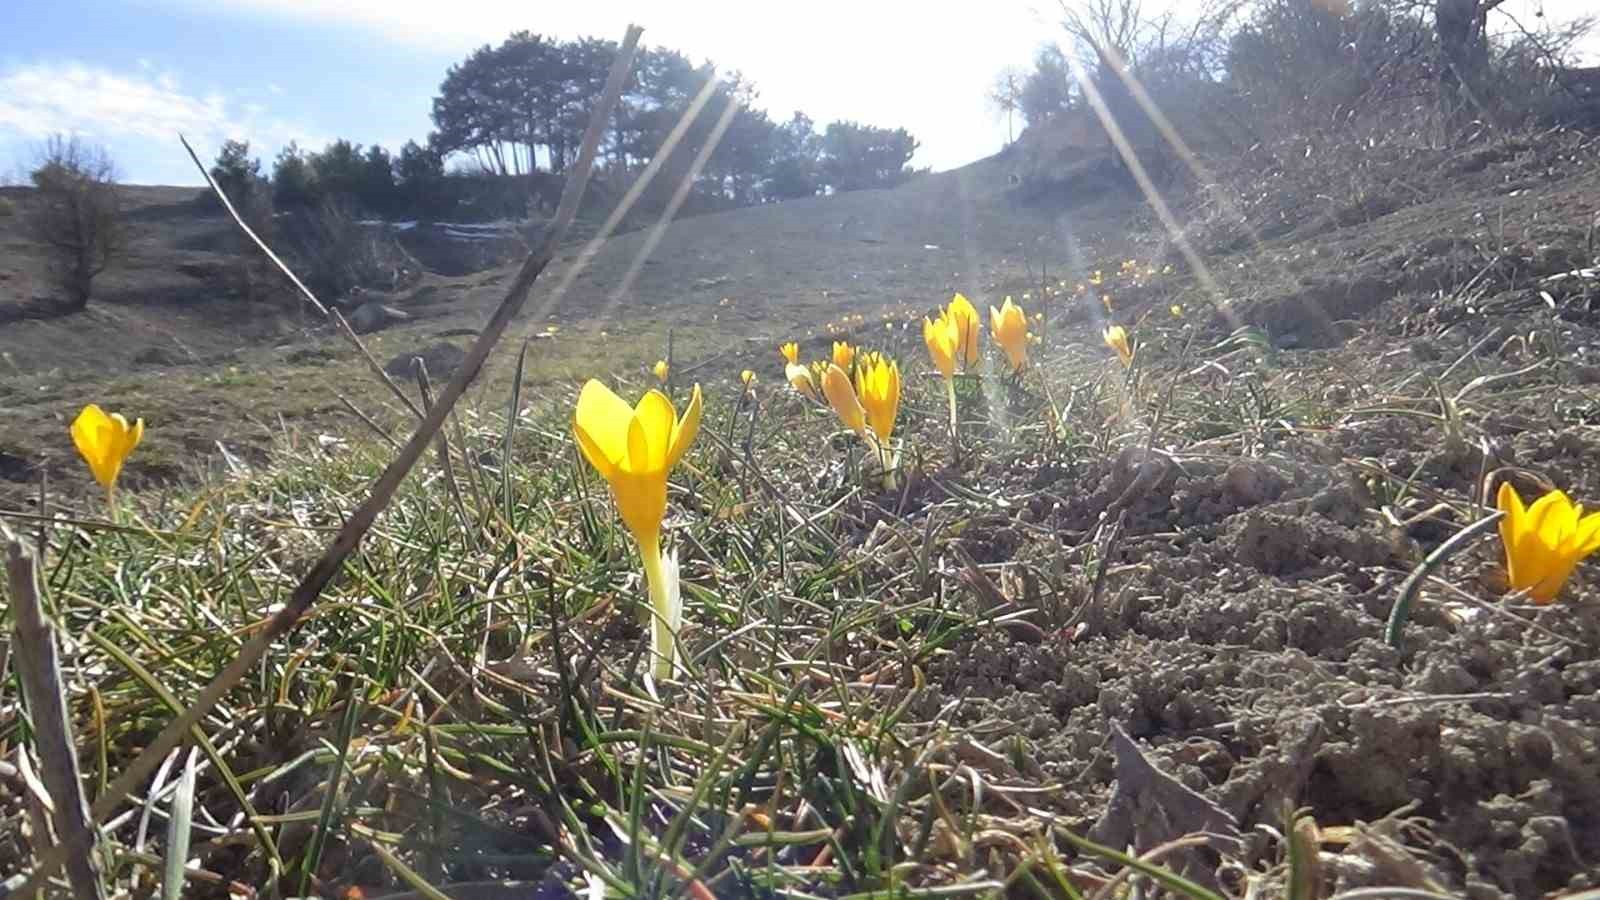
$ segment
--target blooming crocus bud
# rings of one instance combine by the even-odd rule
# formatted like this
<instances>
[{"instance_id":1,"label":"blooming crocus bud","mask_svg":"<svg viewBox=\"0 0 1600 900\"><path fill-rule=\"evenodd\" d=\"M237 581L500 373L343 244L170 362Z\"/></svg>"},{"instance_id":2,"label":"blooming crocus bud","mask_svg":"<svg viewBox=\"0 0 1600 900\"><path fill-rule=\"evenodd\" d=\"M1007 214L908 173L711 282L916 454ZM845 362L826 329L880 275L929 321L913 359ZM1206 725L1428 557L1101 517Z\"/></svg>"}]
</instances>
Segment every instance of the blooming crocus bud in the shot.
<instances>
[{"instance_id":1,"label":"blooming crocus bud","mask_svg":"<svg viewBox=\"0 0 1600 900\"><path fill-rule=\"evenodd\" d=\"M602 383L591 379L581 391L574 416L574 431L581 449L594 468L609 482L624 524L641 544L656 541L665 510L667 475L697 435L702 407L701 393L697 384L682 418L678 416L666 395L652 389L632 408Z\"/></svg>"},{"instance_id":2,"label":"blooming crocus bud","mask_svg":"<svg viewBox=\"0 0 1600 900\"><path fill-rule=\"evenodd\" d=\"M787 380L796 391L809 398L814 400L818 399L816 388L809 371L806 366L795 363L788 363L785 371Z\"/></svg>"},{"instance_id":3,"label":"blooming crocus bud","mask_svg":"<svg viewBox=\"0 0 1600 900\"><path fill-rule=\"evenodd\" d=\"M75 445L97 482L108 491L113 489L126 459L141 441L144 429L143 418L138 419L130 426L121 414L106 414L98 405L90 404L83 408L72 424L70 431Z\"/></svg>"},{"instance_id":4,"label":"blooming crocus bud","mask_svg":"<svg viewBox=\"0 0 1600 900\"><path fill-rule=\"evenodd\" d=\"M1121 325L1113 325L1105 329L1103 336L1106 344L1117 352L1124 366L1131 365L1133 354L1126 331Z\"/></svg>"},{"instance_id":5,"label":"blooming crocus bud","mask_svg":"<svg viewBox=\"0 0 1600 900\"><path fill-rule=\"evenodd\" d=\"M575 438L585 458L608 483L620 516L638 545L646 576L656 625L652 630L652 647L656 655L655 676L661 678L669 677L674 664L673 639L681 618L675 562L661 553L660 530L666 508L668 475L692 443L698 431L702 408L701 388L696 384L683 417L679 417L666 395L652 389L632 408L602 383L591 379L580 392L573 420Z\"/></svg>"},{"instance_id":6,"label":"blooming crocus bud","mask_svg":"<svg viewBox=\"0 0 1600 900\"><path fill-rule=\"evenodd\" d=\"M1006 355L1014 371L1020 372L1026 363L1028 336L1026 315L1020 306L1015 305L1008 296L999 310L991 306L991 329L995 341Z\"/></svg>"},{"instance_id":7,"label":"blooming crocus bud","mask_svg":"<svg viewBox=\"0 0 1600 900\"><path fill-rule=\"evenodd\" d=\"M799 348L796 342L791 341L785 343L780 346L780 351L788 364L798 364L798 358Z\"/></svg>"},{"instance_id":8,"label":"blooming crocus bud","mask_svg":"<svg viewBox=\"0 0 1600 900\"><path fill-rule=\"evenodd\" d=\"M868 355L857 369L856 378L856 394L864 410L867 423L878 438L880 446L886 444L892 435L899 407L902 386L900 372L896 363L875 353Z\"/></svg>"},{"instance_id":9,"label":"blooming crocus bud","mask_svg":"<svg viewBox=\"0 0 1600 900\"><path fill-rule=\"evenodd\" d=\"M948 380L953 378L956 364L956 358L961 346L961 334L953 320L946 314L941 314L937 320L924 319L924 338L931 358L943 377Z\"/></svg>"},{"instance_id":10,"label":"blooming crocus bud","mask_svg":"<svg viewBox=\"0 0 1600 900\"><path fill-rule=\"evenodd\" d=\"M756 381L756 375L753 370L746 369L741 372L740 379L746 390L752 389Z\"/></svg>"},{"instance_id":11,"label":"blooming crocus bud","mask_svg":"<svg viewBox=\"0 0 1600 900\"><path fill-rule=\"evenodd\" d=\"M848 374L836 364L829 364L822 378L823 392L832 407L845 425L863 437L867 436L865 412L855 393Z\"/></svg>"},{"instance_id":12,"label":"blooming crocus bud","mask_svg":"<svg viewBox=\"0 0 1600 900\"><path fill-rule=\"evenodd\" d=\"M956 328L959 338L958 357L965 367L977 364L979 357L979 343L978 338L980 326L977 310L964 295L957 292L949 303L946 312Z\"/></svg>"},{"instance_id":13,"label":"blooming crocus bud","mask_svg":"<svg viewBox=\"0 0 1600 900\"><path fill-rule=\"evenodd\" d=\"M855 356L855 348L846 342L835 341L832 346L832 363L848 371Z\"/></svg>"},{"instance_id":14,"label":"blooming crocus bud","mask_svg":"<svg viewBox=\"0 0 1600 900\"><path fill-rule=\"evenodd\" d=\"M1600 550L1600 512L1584 515L1582 505L1573 503L1561 490L1548 492L1526 508L1510 482L1502 482L1497 497L1497 506L1507 514L1498 523L1506 555L1508 582L1514 590L1528 590L1530 598L1540 605L1552 603L1580 560Z\"/></svg>"},{"instance_id":15,"label":"blooming crocus bud","mask_svg":"<svg viewBox=\"0 0 1600 900\"><path fill-rule=\"evenodd\" d=\"M669 372L669 365L665 359L656 361L652 371L659 381L663 383L667 383Z\"/></svg>"}]
</instances>

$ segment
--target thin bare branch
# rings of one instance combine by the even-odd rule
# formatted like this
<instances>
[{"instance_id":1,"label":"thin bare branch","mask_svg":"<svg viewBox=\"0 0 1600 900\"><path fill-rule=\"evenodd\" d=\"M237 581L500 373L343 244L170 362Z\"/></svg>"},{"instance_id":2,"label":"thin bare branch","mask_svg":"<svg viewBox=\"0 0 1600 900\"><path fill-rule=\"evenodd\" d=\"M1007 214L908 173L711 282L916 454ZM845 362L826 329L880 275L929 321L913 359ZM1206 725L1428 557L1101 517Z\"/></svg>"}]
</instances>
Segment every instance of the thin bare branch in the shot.
<instances>
[{"instance_id":1,"label":"thin bare branch","mask_svg":"<svg viewBox=\"0 0 1600 900\"><path fill-rule=\"evenodd\" d=\"M76 900L104 900L105 890L93 850L95 829L88 813L68 714L55 632L46 617L38 589L37 571L33 554L22 541L3 531L8 543L6 564L11 604L15 616L14 639L19 675L28 703L42 777L54 805L53 814L61 848L69 848L65 870Z\"/></svg>"}]
</instances>

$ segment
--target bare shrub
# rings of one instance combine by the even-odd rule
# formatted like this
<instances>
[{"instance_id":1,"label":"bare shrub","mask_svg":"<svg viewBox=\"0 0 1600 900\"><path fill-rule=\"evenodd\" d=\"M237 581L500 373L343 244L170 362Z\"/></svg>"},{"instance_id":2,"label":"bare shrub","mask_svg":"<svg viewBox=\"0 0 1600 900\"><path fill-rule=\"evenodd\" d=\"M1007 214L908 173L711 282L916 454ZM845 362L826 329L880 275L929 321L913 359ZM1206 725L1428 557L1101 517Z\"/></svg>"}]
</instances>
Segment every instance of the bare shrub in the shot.
<instances>
[{"instance_id":1,"label":"bare shrub","mask_svg":"<svg viewBox=\"0 0 1600 900\"><path fill-rule=\"evenodd\" d=\"M25 217L28 234L48 249L52 277L67 296L69 310L82 310L90 299L93 280L117 259L125 248L125 230L115 167L104 148L82 144L77 138L50 137L29 176L38 194Z\"/></svg>"},{"instance_id":2,"label":"bare shrub","mask_svg":"<svg viewBox=\"0 0 1600 900\"><path fill-rule=\"evenodd\" d=\"M354 289L394 290L412 281L421 269L385 229L366 226L359 221L348 203L335 197L323 201L316 209L294 216L286 242L299 262L295 269L311 289L326 300L347 296Z\"/></svg>"}]
</instances>

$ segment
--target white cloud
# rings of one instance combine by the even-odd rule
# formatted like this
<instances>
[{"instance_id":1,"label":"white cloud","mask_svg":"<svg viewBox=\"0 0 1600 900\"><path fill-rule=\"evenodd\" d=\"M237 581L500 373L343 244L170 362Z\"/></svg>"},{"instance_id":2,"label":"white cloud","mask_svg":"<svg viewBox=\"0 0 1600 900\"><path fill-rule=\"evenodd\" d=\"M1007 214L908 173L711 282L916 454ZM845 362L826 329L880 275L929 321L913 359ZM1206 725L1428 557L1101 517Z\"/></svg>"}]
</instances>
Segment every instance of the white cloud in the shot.
<instances>
[{"instance_id":1,"label":"white cloud","mask_svg":"<svg viewBox=\"0 0 1600 900\"><path fill-rule=\"evenodd\" d=\"M245 139L265 148L297 139L308 145L318 141L294 124L271 115L263 106L235 104L220 92L186 93L174 73L158 72L142 61L137 72L123 73L68 60L21 65L0 73L0 133L9 132L24 138L39 139L55 133L74 134L105 143L133 138L172 142L180 132L193 140L216 143L228 138Z\"/></svg>"}]
</instances>

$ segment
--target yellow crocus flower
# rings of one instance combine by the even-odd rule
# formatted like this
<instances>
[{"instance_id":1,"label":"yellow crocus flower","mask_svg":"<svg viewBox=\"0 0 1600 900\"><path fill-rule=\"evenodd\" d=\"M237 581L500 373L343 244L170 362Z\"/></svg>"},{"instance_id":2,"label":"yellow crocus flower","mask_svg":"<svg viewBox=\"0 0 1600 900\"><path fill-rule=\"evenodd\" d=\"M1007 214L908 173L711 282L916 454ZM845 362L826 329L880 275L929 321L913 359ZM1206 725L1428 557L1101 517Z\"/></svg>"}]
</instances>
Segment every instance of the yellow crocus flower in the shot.
<instances>
[{"instance_id":1,"label":"yellow crocus flower","mask_svg":"<svg viewBox=\"0 0 1600 900\"><path fill-rule=\"evenodd\" d=\"M838 364L829 363L822 378L823 392L829 403L847 427L864 438L870 440L866 425L866 412L856 395L848 374Z\"/></svg>"},{"instance_id":2,"label":"yellow crocus flower","mask_svg":"<svg viewBox=\"0 0 1600 900\"><path fill-rule=\"evenodd\" d=\"M633 408L598 380L589 380L580 393L573 419L574 433L583 455L608 483L620 516L639 546L653 611L652 646L655 656L654 675L660 680L671 676L676 659L675 637L681 618L675 558L663 556L660 545L661 523L666 510L668 474L695 439L701 418L702 400L699 384L695 386L681 418L666 395L651 389Z\"/></svg>"},{"instance_id":3,"label":"yellow crocus flower","mask_svg":"<svg viewBox=\"0 0 1600 900\"><path fill-rule=\"evenodd\" d=\"M924 319L924 337L930 356L936 367L947 381L953 378L961 339L959 330L952 320L946 314L941 314L937 320Z\"/></svg>"},{"instance_id":4,"label":"yellow crocus flower","mask_svg":"<svg viewBox=\"0 0 1600 900\"><path fill-rule=\"evenodd\" d=\"M669 373L669 365L665 359L656 362L652 370L655 376L663 384L667 382Z\"/></svg>"},{"instance_id":5,"label":"yellow crocus flower","mask_svg":"<svg viewBox=\"0 0 1600 900\"><path fill-rule=\"evenodd\" d=\"M746 390L752 389L756 381L756 374L753 370L747 369L741 372L740 379Z\"/></svg>"},{"instance_id":6,"label":"yellow crocus flower","mask_svg":"<svg viewBox=\"0 0 1600 900\"><path fill-rule=\"evenodd\" d=\"M788 364L798 364L798 359L799 348L796 342L790 341L781 345L779 349Z\"/></svg>"},{"instance_id":7,"label":"yellow crocus flower","mask_svg":"<svg viewBox=\"0 0 1600 900\"><path fill-rule=\"evenodd\" d=\"M846 342L834 341L832 347L832 360L834 364L848 371L855 356L856 349Z\"/></svg>"},{"instance_id":8,"label":"yellow crocus flower","mask_svg":"<svg viewBox=\"0 0 1600 900\"><path fill-rule=\"evenodd\" d=\"M865 411L866 420L881 446L886 446L892 435L899 407L902 385L900 372L896 363L885 359L879 353L868 354L856 372L856 394Z\"/></svg>"},{"instance_id":9,"label":"yellow crocus flower","mask_svg":"<svg viewBox=\"0 0 1600 900\"><path fill-rule=\"evenodd\" d=\"M944 313L936 320L924 319L924 338L931 358L943 377L948 400L950 425L953 439L957 428L957 411L954 378L957 355L962 345L962 334L958 325L948 313Z\"/></svg>"},{"instance_id":10,"label":"yellow crocus flower","mask_svg":"<svg viewBox=\"0 0 1600 900\"><path fill-rule=\"evenodd\" d=\"M1498 526L1506 552L1508 579L1512 589L1528 591L1532 600L1541 605L1553 602L1579 561L1600 549L1600 511L1584 515L1582 504L1574 503L1562 490L1548 492L1526 508L1510 482L1501 482L1496 503L1505 514Z\"/></svg>"},{"instance_id":11,"label":"yellow crocus flower","mask_svg":"<svg viewBox=\"0 0 1600 900\"><path fill-rule=\"evenodd\" d=\"M140 417L131 426L122 414L106 414L97 404L89 404L83 408L72 424L70 430L75 445L97 482L109 493L114 492L116 482L126 459L142 440L144 421Z\"/></svg>"},{"instance_id":12,"label":"yellow crocus flower","mask_svg":"<svg viewBox=\"0 0 1600 900\"><path fill-rule=\"evenodd\" d=\"M979 338L980 324L977 310L964 295L956 293L948 305L946 313L956 327L959 337L959 357L964 367L976 365L979 358Z\"/></svg>"},{"instance_id":13,"label":"yellow crocus flower","mask_svg":"<svg viewBox=\"0 0 1600 900\"><path fill-rule=\"evenodd\" d=\"M786 378L794 389L805 397L814 400L818 399L817 391L810 373L807 367L795 362L786 364L785 374Z\"/></svg>"},{"instance_id":14,"label":"yellow crocus flower","mask_svg":"<svg viewBox=\"0 0 1600 900\"><path fill-rule=\"evenodd\" d=\"M1111 325L1104 330L1103 337L1106 344L1117 352L1117 353L1125 367L1131 365L1133 354L1126 331L1121 325Z\"/></svg>"},{"instance_id":15,"label":"yellow crocus flower","mask_svg":"<svg viewBox=\"0 0 1600 900\"><path fill-rule=\"evenodd\" d=\"M1026 363L1028 337L1027 324L1027 317L1021 306L1016 306L1008 296L999 310L991 306L991 329L995 341L1006 355L1014 371L1021 372Z\"/></svg>"}]
</instances>

